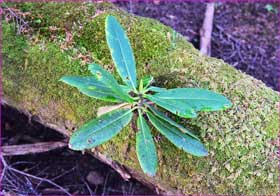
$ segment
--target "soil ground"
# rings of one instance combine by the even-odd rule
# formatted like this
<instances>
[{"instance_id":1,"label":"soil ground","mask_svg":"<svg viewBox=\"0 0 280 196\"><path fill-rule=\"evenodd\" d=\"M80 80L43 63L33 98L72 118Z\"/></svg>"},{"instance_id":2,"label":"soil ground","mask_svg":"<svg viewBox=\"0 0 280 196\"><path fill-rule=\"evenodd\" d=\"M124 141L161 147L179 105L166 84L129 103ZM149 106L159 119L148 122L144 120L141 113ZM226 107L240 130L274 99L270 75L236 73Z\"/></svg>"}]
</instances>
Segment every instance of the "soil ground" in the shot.
<instances>
[{"instance_id":1,"label":"soil ground","mask_svg":"<svg viewBox=\"0 0 280 196\"><path fill-rule=\"evenodd\" d=\"M212 51L211 56L222 59L238 69L262 81L274 89L278 89L280 68L277 56L280 52L280 43L278 11L279 4L257 3L218 3L215 7L215 11L213 23L214 26L212 36ZM125 9L134 14L146 17L154 18L171 27L183 35L197 48L199 47L199 31L203 22L206 3L183 2L151 1L116 1L115 4Z\"/></svg>"},{"instance_id":2,"label":"soil ground","mask_svg":"<svg viewBox=\"0 0 280 196\"><path fill-rule=\"evenodd\" d=\"M276 11L269 11L265 8L267 3L245 3L239 4L225 3L217 5L215 9L214 27L212 37L212 56L222 59L229 63L233 66L261 80L271 87L277 89L279 74L279 68L277 58L279 51L280 40L278 32L279 21L277 17ZM4 158L10 166L24 172L40 177L49 179L60 185L71 193L78 194L119 194L123 195L142 194L153 194L154 192L138 182L134 180L126 182L112 169L89 155L82 155L81 153L72 151L67 148L51 151L52 152L31 155L7 157ZM206 3L186 3L188 2L176 3L159 1L159 3L144 1L139 2L133 1L128 2L115 2L115 4L135 14L160 20L163 23L172 27L187 38L195 47L199 47L199 30L202 24ZM3 107L2 110L1 126L2 130L2 145L12 145L28 143L32 143L40 141L55 141L63 139L61 135L34 122L29 123L29 119L10 108ZM10 171L6 171L2 183L1 193L14 191L14 193L26 195L50 194L54 195L64 194L61 190L45 182L40 183L33 179ZM88 174L92 172L94 180L89 180ZM275 9L277 4L271 4Z\"/></svg>"}]
</instances>

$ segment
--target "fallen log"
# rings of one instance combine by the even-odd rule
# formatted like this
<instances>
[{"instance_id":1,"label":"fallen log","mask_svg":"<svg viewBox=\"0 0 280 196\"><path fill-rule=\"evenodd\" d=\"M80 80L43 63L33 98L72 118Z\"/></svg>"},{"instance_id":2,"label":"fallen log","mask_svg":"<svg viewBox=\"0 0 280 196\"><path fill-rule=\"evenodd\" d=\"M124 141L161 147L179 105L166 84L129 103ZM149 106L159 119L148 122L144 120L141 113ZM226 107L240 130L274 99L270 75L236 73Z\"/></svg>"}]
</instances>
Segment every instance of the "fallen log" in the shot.
<instances>
[{"instance_id":1,"label":"fallen log","mask_svg":"<svg viewBox=\"0 0 280 196\"><path fill-rule=\"evenodd\" d=\"M3 33L3 98L10 105L21 111L26 111L37 118L45 125L49 126L70 137L75 129L96 116L99 107L108 105L108 103L89 98L74 89L57 81L64 75L90 75L87 69L87 63L96 62L104 66L116 76L105 38L104 26L106 16L111 13L118 18L127 31L130 40L135 53L138 77L151 74L155 79L156 85L167 88L184 87L199 87L209 89L225 95L232 101L233 107L226 111L208 113L202 111L197 119L182 119L181 123L195 132L201 139L209 151L209 157L198 158L190 155L177 148L158 133L153 130L153 134L156 141L159 164L157 175L153 177L149 177L142 173L135 152L135 132L128 126L113 139L92 150L94 154L108 164L116 165L114 169L124 171L124 176L131 176L157 189L159 193L180 194L193 194L197 193L210 194L271 194L278 191L278 168L276 139L278 131L278 94L260 81L237 70L221 60L200 55L198 51L183 38L179 36L175 50L169 50L171 44L168 36L173 30L154 20L131 15L115 7L109 3L88 4L84 3L44 3L22 4L15 5L20 8L28 8L34 18L41 16L42 23L31 26L35 33L30 36L24 35L16 35L11 24L4 21L2 25ZM65 24L74 36L69 44L65 38ZM92 18L98 10L101 14Z\"/></svg>"}]
</instances>

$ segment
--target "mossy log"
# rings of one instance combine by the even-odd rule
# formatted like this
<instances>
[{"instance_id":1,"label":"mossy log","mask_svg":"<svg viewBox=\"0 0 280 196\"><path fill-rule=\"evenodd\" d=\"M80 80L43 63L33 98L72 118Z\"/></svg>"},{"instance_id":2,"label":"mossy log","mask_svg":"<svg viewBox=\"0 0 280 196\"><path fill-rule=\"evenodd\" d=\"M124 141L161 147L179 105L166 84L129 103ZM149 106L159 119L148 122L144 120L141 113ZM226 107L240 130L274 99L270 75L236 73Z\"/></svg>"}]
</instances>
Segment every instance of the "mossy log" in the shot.
<instances>
[{"instance_id":1,"label":"mossy log","mask_svg":"<svg viewBox=\"0 0 280 196\"><path fill-rule=\"evenodd\" d=\"M159 164L157 175L152 178L143 174L138 163L135 151L135 133L129 125L111 140L92 150L105 160L113 160L124 166L132 176L136 176L143 181L151 183L164 193L178 193L191 194L195 193L214 194L272 194L278 192L278 167L276 142L278 129L277 92L267 87L260 81L237 70L221 60L200 55L198 51L180 35L172 39L173 30L157 21L128 14L108 3L89 4L85 3L21 3L12 5L31 13L24 19L29 21L31 31L26 35L16 35L13 28L14 24L3 21L3 66L2 70L3 94L3 99L16 108L27 111L38 117L46 124L50 125L69 135L78 127L96 116L98 107L111 104L106 102L90 98L80 93L77 90L57 81L64 75L91 75L87 69L87 64L93 62L101 64L118 78L106 43L104 29L106 16L110 14L115 15L127 31L130 40L135 53L138 77L151 74L155 77L156 85L167 88L182 87L199 87L209 89L220 93L228 97L233 102L233 107L225 111L207 113L202 111L197 119L180 119L181 123L195 132L201 139L209 151L209 156L200 158L192 156L177 148L153 129L153 134L156 142Z\"/></svg>"}]
</instances>

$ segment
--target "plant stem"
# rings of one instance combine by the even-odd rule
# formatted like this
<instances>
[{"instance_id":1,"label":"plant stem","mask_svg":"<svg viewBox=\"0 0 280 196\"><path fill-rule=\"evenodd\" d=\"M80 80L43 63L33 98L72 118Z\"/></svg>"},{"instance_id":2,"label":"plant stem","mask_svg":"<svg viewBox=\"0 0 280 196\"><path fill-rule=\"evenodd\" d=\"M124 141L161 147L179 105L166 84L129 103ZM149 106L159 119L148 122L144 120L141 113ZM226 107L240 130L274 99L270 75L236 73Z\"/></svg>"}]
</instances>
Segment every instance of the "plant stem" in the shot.
<instances>
[{"instance_id":1,"label":"plant stem","mask_svg":"<svg viewBox=\"0 0 280 196\"><path fill-rule=\"evenodd\" d=\"M133 97L133 101L134 99L136 101L140 99L140 97Z\"/></svg>"}]
</instances>

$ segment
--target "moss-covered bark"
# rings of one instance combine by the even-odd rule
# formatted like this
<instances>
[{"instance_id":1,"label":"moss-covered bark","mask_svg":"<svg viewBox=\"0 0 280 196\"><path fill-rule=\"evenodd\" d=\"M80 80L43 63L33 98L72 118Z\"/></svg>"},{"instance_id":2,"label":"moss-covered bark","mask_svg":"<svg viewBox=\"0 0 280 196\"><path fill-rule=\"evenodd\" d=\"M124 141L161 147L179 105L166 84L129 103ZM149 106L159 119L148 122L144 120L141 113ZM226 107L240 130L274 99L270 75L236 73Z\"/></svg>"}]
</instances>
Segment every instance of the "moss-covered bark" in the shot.
<instances>
[{"instance_id":1,"label":"moss-covered bark","mask_svg":"<svg viewBox=\"0 0 280 196\"><path fill-rule=\"evenodd\" d=\"M200 56L198 51L194 48L179 35L175 40L170 40L171 29L154 20L129 15L109 4L93 4L31 3L15 5L22 9L31 11L33 19L39 17L42 23L31 24L34 31L32 36L15 35L11 25L3 21L3 84L4 98L10 100L19 108L23 108L39 116L49 123L65 126L70 131L96 116L97 108L109 104L82 95L76 90L57 81L62 75L89 75L86 63L95 62L103 65L116 76L106 43L104 31L104 22L107 14L112 14L117 16L127 31L135 53L138 77L149 74L155 76L157 85L168 88L177 87L201 87L225 94L233 103L233 107L226 111L207 113L200 113L199 118L180 120L184 125L192 128L200 137L205 144L210 153L207 158L198 158L190 155L175 147L157 132L153 131L156 142L159 160L159 168L155 178L150 178L142 174L135 154L135 134L130 127L125 128L117 137L95 149L101 153L143 175L146 179L165 186L170 190L185 193L208 193L225 194L229 193L264 194L270 194L278 192L277 181L278 174L275 142L278 130L277 93L266 86L261 82L237 70L220 60L212 58ZM73 39L67 42L65 31L71 32ZM100 15L93 17L97 11L102 11ZM52 36L55 27L57 29Z\"/></svg>"}]
</instances>

